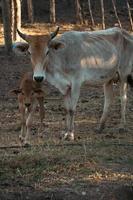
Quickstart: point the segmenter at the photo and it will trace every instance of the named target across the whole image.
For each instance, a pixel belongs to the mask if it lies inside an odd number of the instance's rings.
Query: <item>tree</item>
[[[95,24],[92,12],[91,6],[91,2],[92,1],[88,0],[88,4],[90,16],[91,20],[92,26],[95,26]]]
[[[10,54],[12,50],[12,40],[11,25],[11,6],[10,2],[11,4],[10,0],[2,0],[2,13],[3,21],[4,31],[4,35],[5,47],[7,54]]]
[[[80,4],[80,1],[79,0],[75,0],[76,10],[76,14],[77,22],[80,22],[78,23],[83,24],[83,19],[82,12]]]
[[[20,40],[20,38],[18,34],[17,33],[17,28],[20,29],[21,29],[21,0],[11,0],[11,21],[12,33],[12,37],[13,41]]]
[[[34,23],[34,12],[33,1],[31,0],[27,0],[28,14],[28,18],[30,23]]]
[[[56,22],[55,11],[55,0],[50,0],[50,21],[51,23],[55,23]]]
[[[105,29],[105,22],[104,9],[104,4],[103,0],[101,0],[101,5],[102,17],[102,29]]]
[[[113,7],[114,9],[115,15],[118,21],[119,26],[120,26],[121,29],[122,27],[122,26],[119,18],[117,13],[116,4],[115,0],[112,0]]]
[[[131,10],[128,0],[126,0],[127,4],[128,11],[129,17],[131,28],[132,32],[133,30],[133,21],[131,13]]]

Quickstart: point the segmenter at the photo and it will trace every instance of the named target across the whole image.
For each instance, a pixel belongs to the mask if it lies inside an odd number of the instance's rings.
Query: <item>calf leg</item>
[[[33,116],[35,109],[35,105],[30,112],[28,114],[26,121],[26,127],[27,131],[26,129],[26,134],[24,142],[24,145],[30,145],[30,134],[31,128],[33,117]]]
[[[126,81],[124,82],[125,81],[121,82],[120,89],[121,103],[121,117],[120,130],[124,130],[126,122],[125,115],[126,108],[127,98],[127,86],[128,86]]]
[[[23,105],[19,104],[19,108],[21,115],[21,134],[19,136],[20,140],[23,142],[26,132],[26,124],[25,113],[25,109]]]
[[[97,131],[101,132],[104,127],[105,123],[106,122],[109,111],[109,109],[113,99],[113,90],[112,81],[109,82],[104,84],[104,95],[105,99],[103,112],[102,116],[100,120],[100,123],[99,130]]]
[[[80,92],[80,86],[77,82],[77,85],[75,82],[75,85],[71,86],[73,87],[68,89],[70,90],[68,90],[66,95],[64,99],[65,106],[66,110],[66,132],[64,138],[68,138],[72,140],[74,140],[74,116],[76,108],[76,107],[78,100]]]

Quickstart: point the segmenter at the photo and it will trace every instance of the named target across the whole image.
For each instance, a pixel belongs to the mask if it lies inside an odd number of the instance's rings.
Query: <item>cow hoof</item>
[[[65,132],[66,133],[62,132],[60,138],[62,140],[67,140],[68,136],[68,134],[69,133]]]
[[[62,140],[66,140],[73,141],[74,139],[74,133],[73,132],[69,133],[70,132],[66,132],[61,134],[61,138]]]
[[[71,141],[75,140],[74,139],[74,133],[72,132],[68,135],[68,139]]]

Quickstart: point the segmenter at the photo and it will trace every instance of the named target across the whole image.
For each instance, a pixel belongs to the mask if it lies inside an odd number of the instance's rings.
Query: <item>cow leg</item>
[[[71,140],[74,140],[74,117],[77,103],[79,98],[80,90],[80,85],[77,84],[79,83],[75,84],[72,88],[69,88],[69,89],[66,96],[65,95],[64,101],[66,112],[66,132],[64,136],[64,139],[68,139],[67,138]]]
[[[25,113],[25,109],[23,105],[19,104],[19,108],[21,115],[21,135],[20,133],[19,138],[21,141],[22,143],[24,140],[24,139],[26,132],[26,124]]]
[[[43,122],[45,115],[44,101],[44,98],[42,97],[40,98],[38,98],[39,106],[40,122],[39,133],[40,138],[41,137],[42,137],[43,126]]]
[[[113,88],[112,81],[109,82],[104,84],[104,95],[105,99],[104,103],[104,107],[102,116],[100,120],[100,125],[98,131],[100,133],[104,127],[105,123],[106,122],[109,111],[109,109],[113,99]]]
[[[126,82],[122,81],[120,86],[120,90],[121,102],[121,117],[120,128],[119,129],[120,131],[125,129],[126,119],[125,120],[125,115],[127,100],[127,87],[128,85],[126,81],[124,81]]]

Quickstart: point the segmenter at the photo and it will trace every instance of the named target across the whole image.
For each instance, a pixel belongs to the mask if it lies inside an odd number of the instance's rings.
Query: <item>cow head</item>
[[[47,56],[49,52],[49,46],[51,45],[51,48],[55,48],[55,49],[59,48],[60,45],[58,44],[53,44],[53,46],[52,47],[51,42],[54,37],[58,34],[59,28],[59,26],[54,32],[49,35],[30,35],[24,34],[18,30],[17,29],[18,33],[22,39],[23,39],[28,43],[24,43],[26,44],[25,47],[24,47],[20,49],[20,45],[18,45],[19,50],[21,51],[21,49],[24,51],[28,51],[31,57],[31,60],[33,68],[34,73],[33,75],[33,79],[37,82],[41,82],[46,79],[45,69],[45,65],[47,58]]]

